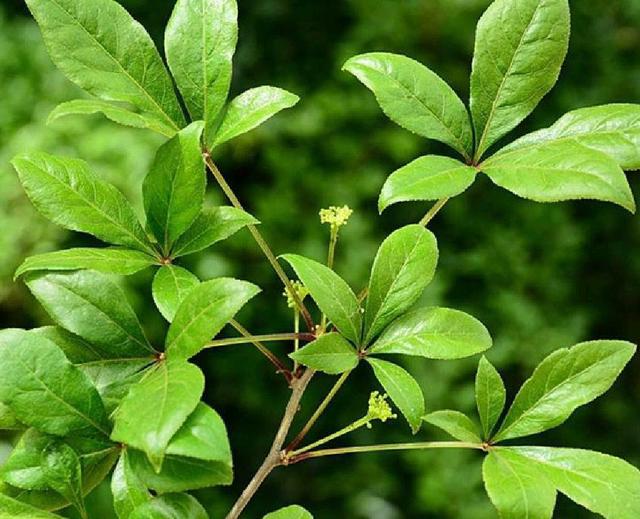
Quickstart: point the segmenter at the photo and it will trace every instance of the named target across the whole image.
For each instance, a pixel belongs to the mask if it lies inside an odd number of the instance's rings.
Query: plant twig
[[[439,200],[434,204],[420,221],[419,224],[426,227],[429,223],[437,214],[447,202],[448,202],[449,198],[444,198]]]
[[[256,226],[250,223],[247,227],[258,245],[276,273],[295,302],[301,313],[309,330],[313,332],[315,328],[311,315],[298,295],[293,288],[290,280],[278,262],[274,254]],[[204,160],[220,187],[235,208],[244,210],[243,206],[213,161],[209,151],[205,149],[203,153]]]
[[[255,341],[265,342],[272,341],[296,341],[294,340],[313,341],[317,337],[311,333],[274,333],[276,334],[252,335],[214,340],[206,344],[204,347],[209,348],[241,344],[252,343]]]
[[[281,450],[294,418],[299,408],[300,401],[314,373],[312,369],[307,369],[300,377],[292,380],[292,392],[279,427],[268,454],[263,462],[226,517],[226,519],[237,519],[266,478],[274,468],[282,464],[282,457]]]

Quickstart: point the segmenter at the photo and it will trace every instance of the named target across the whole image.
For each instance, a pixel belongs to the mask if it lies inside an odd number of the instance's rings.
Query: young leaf
[[[175,519],[179,518],[200,519],[209,519],[207,512],[197,500],[192,496],[188,494],[168,494],[157,497],[135,509],[129,517],[131,519]]]
[[[378,208],[381,214],[388,206],[399,202],[433,200],[452,197],[461,194],[474,182],[477,172],[475,168],[464,164],[452,158],[433,155],[428,155],[419,158],[393,172],[386,181],[382,189],[378,202]]]
[[[165,37],[165,48],[169,65],[192,119],[205,121],[205,140],[214,133],[219,121],[218,117],[224,106],[228,95],[232,72],[232,60],[238,38],[237,9],[236,0],[178,0],[166,28]]]
[[[482,441],[478,433],[478,429],[475,423],[468,417],[464,414],[460,412],[452,410],[440,410],[428,414],[423,417],[423,420],[445,431],[451,436],[459,441],[480,444]]]
[[[143,183],[143,191],[144,205],[148,223],[166,256],[175,241],[190,227],[201,211],[206,185],[206,179],[201,151],[200,142],[203,126],[201,122],[195,122],[183,129],[158,149],[150,170]]]
[[[224,463],[231,469],[232,465],[231,451],[226,428],[222,419],[215,410],[200,401],[192,413],[171,440],[167,448],[167,455],[179,456]]]
[[[213,148],[255,128],[282,110],[292,107],[298,103],[299,96],[280,88],[269,86],[261,86],[249,90],[234,98],[229,104],[214,139],[207,142]]]
[[[154,250],[128,201],[116,188],[100,179],[90,170],[86,162],[77,159],[57,157],[40,152],[34,152],[14,158],[12,162],[17,171],[23,186],[30,200],[45,217],[57,224],[71,230],[89,233],[104,241],[133,248],[154,254]]]
[[[176,129],[173,125],[169,125],[161,118],[149,113],[142,114],[134,112],[124,107],[108,102],[97,99],[78,99],[59,104],[48,116],[47,125],[63,117],[74,115],[90,115],[101,113],[108,119],[118,124],[135,128],[148,129],[169,137],[175,135]]]
[[[247,225],[253,225],[261,223],[251,215],[242,210],[232,207],[222,206],[211,209],[204,209],[195,221],[175,243],[171,252],[171,257],[177,257],[195,253],[231,236]]]
[[[50,252],[29,257],[20,265],[15,274],[15,278],[32,271],[51,270],[76,270],[89,269],[101,272],[123,275],[130,275],[140,271],[147,267],[158,263],[155,258],[145,253],[139,251],[117,248],[77,248]]]
[[[372,91],[385,114],[397,124],[410,131],[427,138],[437,140],[451,146],[466,158],[470,157],[473,145],[473,134],[467,109],[455,92],[436,74],[420,63],[405,56],[387,53],[376,52],[356,56],[349,59],[342,68],[357,77],[366,87]]]
[[[56,345],[43,337],[21,330],[5,330],[0,333],[0,400],[11,409],[20,422],[53,435],[64,436],[72,432],[79,434],[99,433],[108,436],[110,427],[100,396],[87,377],[68,361]]]
[[[27,5],[40,27],[45,43],[53,61],[70,80],[93,95],[108,101],[120,101],[132,104],[145,114],[150,114],[154,121],[160,119],[165,126],[176,130],[184,124],[184,117],[174,92],[172,83],[160,56],[151,39],[143,27],[132,18],[121,5],[112,0],[94,0],[90,2],[74,0],[27,0]]]
[[[169,358],[178,358],[187,359],[197,354],[204,346],[212,338],[229,322],[242,307],[260,291],[258,287],[248,282],[229,278],[219,278],[203,282],[190,291],[179,306],[166,337],[166,353]]]
[[[160,472],[156,472],[145,455],[139,451],[131,450],[131,460],[133,469],[147,487],[159,493],[187,491],[221,485],[229,485],[233,479],[232,467],[226,462],[205,460],[187,456],[166,455]]]
[[[543,360],[520,390],[494,439],[494,442],[526,436],[547,430],[557,426],[564,422],[576,408],[590,402],[608,390],[636,351],[636,345],[622,341],[601,340],[581,343],[570,348],[556,351]]]
[[[486,350],[492,346],[492,340],[485,326],[475,318],[461,311],[446,308],[432,307],[426,307],[413,310],[398,318],[389,325],[370,349],[371,354],[386,354],[395,353],[420,356],[433,359],[457,359],[467,357]]]
[[[351,370],[357,366],[359,359],[358,355],[354,347],[338,333],[329,333],[321,336],[301,349],[288,355],[294,360],[305,366],[333,375],[342,373]]]
[[[574,141],[560,141],[543,144],[539,146],[517,149],[491,157],[479,166],[495,184],[508,190],[521,197],[539,202],[552,202],[581,199],[591,199],[612,202],[625,208],[631,212],[635,212],[634,198],[624,173],[615,160],[601,152]]]
[[[53,437],[42,433],[34,429],[28,429],[24,433],[0,468],[0,478],[7,483],[18,488],[30,490],[44,490],[50,488],[43,472],[41,460],[41,454],[53,439]]]
[[[425,410],[424,398],[420,387],[413,377],[401,367],[393,363],[377,359],[367,358],[367,360],[373,369],[375,376],[388,394],[393,402],[397,406],[404,416],[409,424],[414,434],[419,430]]]
[[[49,314],[60,326],[90,342],[98,348],[104,358],[121,358],[150,356],[155,353],[147,340],[135,313],[128,303],[121,288],[103,274],[91,271],[78,271],[69,273],[33,273],[26,277],[27,286]]]
[[[569,5],[567,0],[498,0],[491,4],[478,23],[471,79],[471,111],[477,138],[476,159],[480,158],[489,147],[528,116],[556,82],[568,48],[570,25]]]
[[[302,507],[298,505],[291,505],[267,514],[262,519],[313,519],[313,517],[307,510]]]
[[[159,269],[154,277],[152,285],[152,293],[154,301],[160,312],[167,321],[171,322],[175,316],[176,312],[180,305],[191,290],[201,282],[194,274],[183,268],[173,265],[165,265]]]
[[[116,412],[114,428],[111,437],[115,441],[120,442],[144,451],[157,472],[161,469],[166,450],[170,440],[197,406],[204,389],[204,376],[198,367],[180,359],[168,359],[161,362],[138,383],[131,388]]]
[[[123,451],[114,470],[111,481],[111,489],[113,497],[114,508],[119,519],[128,519],[134,510],[138,507],[151,500],[151,495],[131,466],[127,449]]]
[[[498,152],[500,154],[513,150],[537,146],[547,143],[571,140],[600,151],[610,156],[625,170],[635,170],[640,169],[640,105],[628,104],[611,104],[579,109],[566,114],[550,127],[526,135],[518,139]]]
[[[373,264],[369,285],[365,316],[365,345],[374,339],[389,323],[402,314],[416,302],[434,275],[438,257],[438,250],[435,236],[421,225],[408,225],[397,230],[388,236],[380,246]]]
[[[360,306],[354,293],[345,281],[333,271],[324,265],[313,260],[295,254],[287,254],[282,256],[292,267],[320,309],[346,338],[357,344],[360,342],[361,320]]]
[[[480,359],[475,380],[475,394],[477,407],[482,427],[484,439],[489,439],[492,431],[499,419],[504,409],[506,398],[506,390],[504,384],[500,375],[490,362],[484,356]]]
[[[82,469],[79,457],[75,451],[68,445],[61,441],[53,441],[41,452],[42,468],[43,474],[48,486],[66,498],[82,515],[86,516],[85,508],[82,489]]]
[[[556,491],[553,485],[547,480],[542,472],[532,463],[508,449],[494,449],[486,457],[483,463],[483,478],[486,490],[501,519],[552,519],[556,498]]]
[[[514,447],[497,449],[502,457],[506,451],[514,453],[537,467],[558,490],[580,505],[597,514],[614,519],[632,519],[640,517],[640,471],[628,463],[618,458],[592,451],[575,449],[543,447]]]
[[[47,512],[0,493],[0,519],[60,519],[60,516]]]

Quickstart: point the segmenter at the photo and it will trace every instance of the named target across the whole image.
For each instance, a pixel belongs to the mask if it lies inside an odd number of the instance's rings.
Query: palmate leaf
[[[238,38],[237,5],[235,0],[178,0],[166,28],[165,37],[165,48],[169,65],[192,119],[205,121],[205,142],[209,143],[219,122],[218,117],[226,102],[232,75],[232,60]]]
[[[425,410],[425,406],[423,394],[419,385],[413,377],[405,370],[399,366],[390,362],[368,357],[367,360],[373,369],[375,375],[382,386],[393,402],[403,414],[410,426],[414,434],[419,430]]]
[[[402,314],[416,302],[434,275],[438,257],[438,250],[435,236],[421,225],[408,225],[393,232],[382,243],[378,251],[372,267],[365,313],[365,345],[374,339],[389,323]]]
[[[81,435],[98,434],[109,437],[110,425],[102,401],[87,376],[69,362],[59,348],[46,338],[23,330],[5,330],[0,333],[0,400],[9,407],[21,422],[53,435],[65,436],[72,432]]]
[[[111,480],[111,490],[113,497],[113,502],[115,511],[119,519],[128,519],[133,511],[140,506],[150,501],[152,497],[138,476],[132,468],[127,450],[123,450],[114,470]]]
[[[302,507],[298,505],[291,505],[267,514],[262,519],[313,519],[313,516],[307,510]]]
[[[115,441],[129,445],[145,452],[157,472],[161,469],[167,447],[171,439],[196,407],[204,389],[204,376],[198,367],[180,359],[168,359],[158,363],[143,379],[132,387],[116,411],[114,429],[110,437]]]
[[[376,52],[356,56],[350,59],[344,64],[343,69],[351,73],[373,92],[384,113],[393,121],[404,128],[424,137],[437,140],[449,145],[466,158],[470,157],[473,145],[473,134],[467,109],[455,92],[436,74],[420,63],[402,55]]]
[[[235,315],[247,302],[258,294],[260,289],[256,286],[248,282],[229,278],[219,278],[203,282],[193,288],[186,296],[178,308],[167,334],[165,344],[167,357],[174,359],[178,358],[187,359],[197,354]]]
[[[191,290],[201,282],[194,274],[183,268],[173,265],[165,265],[159,269],[154,277],[152,285],[152,295],[157,307],[165,319],[171,323],[179,307]]]
[[[153,232],[165,255],[168,255],[172,245],[191,225],[201,212],[206,186],[206,179],[200,143],[203,126],[201,122],[195,122],[183,129],[158,149],[150,170],[143,183],[143,196],[148,225]]]
[[[581,199],[591,199],[611,202],[621,206],[630,211],[635,213],[635,201],[624,173],[615,160],[602,152],[571,140],[544,143],[537,146],[518,148],[493,156],[479,166],[495,184],[508,190],[519,196],[539,202],[552,202]]]
[[[475,380],[475,395],[477,407],[482,427],[484,440],[488,440],[504,409],[506,398],[506,390],[504,384],[500,375],[490,362],[483,356],[480,360]]]
[[[155,498],[135,509],[129,517],[131,519],[175,519],[179,518],[200,519],[209,519],[207,512],[197,500],[192,496],[188,494],[167,494]]]
[[[476,168],[467,165],[457,160],[447,157],[432,155],[428,155],[419,158],[393,172],[386,181],[379,196],[378,208],[381,213],[389,206],[398,202],[434,200],[456,196],[465,191],[474,182],[477,172]]]
[[[292,267],[320,309],[344,336],[356,344],[360,343],[361,326],[362,320],[359,303],[351,288],[341,277],[326,266],[320,263],[302,256],[291,254],[287,254],[282,256]]]
[[[400,354],[420,356],[433,359],[457,359],[467,357],[489,349],[492,345],[492,339],[486,327],[479,321],[473,317],[461,311],[446,308],[432,307],[426,307],[410,311],[393,321],[369,349],[371,354]]]
[[[489,147],[528,116],[556,82],[568,48],[570,25],[569,5],[567,0],[497,0],[491,4],[478,23],[471,79],[471,111],[477,138],[475,158],[479,160]]]
[[[154,124],[162,123],[164,132],[176,131],[184,125],[184,117],[174,92],[172,82],[159,54],[145,29],[132,18],[121,5],[112,0],[27,0],[27,5],[40,26],[45,43],[53,61],[69,79],[95,96],[108,101],[120,101],[132,104]]]
[[[129,202],[116,188],[97,177],[89,168],[86,162],[77,159],[55,156],[40,152],[34,152],[14,158],[12,163],[28,196],[39,212],[54,223],[71,230],[89,233],[106,242],[133,248],[155,255],[155,251],[138,220]]]
[[[113,247],[106,248],[76,248],[51,252],[28,257],[15,272],[16,278],[28,272],[47,270],[76,270],[87,269],[107,273],[123,275],[130,275],[138,272],[149,266],[159,263],[157,259],[145,253],[139,251]]]
[[[271,86],[261,86],[249,90],[241,94],[232,100],[227,107],[220,125],[215,134],[215,138],[210,142],[211,148],[215,147],[255,128],[282,110],[292,107],[300,101],[298,96],[283,89]]]
[[[330,374],[338,374],[351,370],[357,366],[359,358],[355,348],[345,339],[339,333],[329,333],[321,336],[301,349],[288,355],[294,360],[305,366]]]
[[[518,139],[498,152],[498,155],[509,152],[513,150],[539,146],[546,143],[555,143],[570,140],[605,153],[615,160],[623,170],[635,170],[640,169],[640,105],[634,104],[611,104],[579,109],[566,114],[550,127],[533,132]]]
[[[493,438],[494,442],[526,436],[547,430],[557,426],[564,422],[576,408],[590,402],[608,390],[636,351],[636,345],[622,341],[601,340],[581,343],[570,348],[558,350],[547,357],[536,369],[530,379],[526,381],[518,393],[499,430]]]

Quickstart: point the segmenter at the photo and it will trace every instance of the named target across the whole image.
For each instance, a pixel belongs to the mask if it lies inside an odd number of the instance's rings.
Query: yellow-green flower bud
[[[319,213],[321,223],[326,223],[330,224],[332,231],[336,232],[339,228],[347,223],[349,218],[354,211],[346,205],[341,207],[331,206],[325,209],[321,209]]]
[[[297,279],[290,284],[300,300],[302,302],[309,293],[308,289],[299,281]],[[287,306],[290,308],[295,308],[296,304],[294,298],[289,292],[289,290],[285,288],[285,290],[282,295],[287,298]]]

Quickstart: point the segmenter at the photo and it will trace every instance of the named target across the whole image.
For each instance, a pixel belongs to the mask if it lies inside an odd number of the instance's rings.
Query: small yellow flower
[[[293,289],[298,296],[302,302],[309,293],[309,291],[300,281],[296,280],[291,283]],[[287,289],[285,287],[285,291],[281,294],[287,299],[287,306],[290,308],[296,308],[296,304],[294,299]]]
[[[335,232],[339,228],[347,223],[349,218],[354,211],[346,205],[341,207],[331,206],[325,209],[321,209],[319,213],[321,223],[327,223],[331,225],[331,230]]]
[[[391,408],[387,401],[388,395],[384,394],[382,395],[377,391],[373,391],[370,396],[368,403],[367,419],[368,419],[367,427],[371,429],[371,421],[378,420],[385,422],[389,419],[393,419],[397,418],[397,415],[393,413]]]

